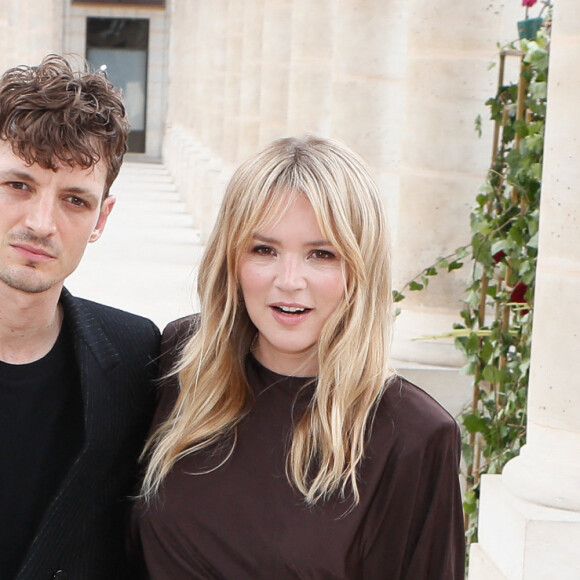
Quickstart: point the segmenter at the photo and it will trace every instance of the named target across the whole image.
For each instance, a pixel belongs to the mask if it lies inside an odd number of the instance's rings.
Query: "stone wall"
[[[17,0],[1,0],[0,5],[0,71],[22,64],[35,65],[49,52],[60,52],[62,48],[62,41],[64,22],[64,12],[65,0],[28,0],[24,2]]]

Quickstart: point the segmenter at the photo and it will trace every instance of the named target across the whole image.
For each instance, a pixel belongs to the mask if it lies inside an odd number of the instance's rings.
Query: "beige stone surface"
[[[505,486],[501,476],[484,476],[482,484],[479,535],[479,544],[472,547],[472,553],[476,555],[474,568],[470,567],[469,580],[578,580],[580,567],[580,554],[578,547],[580,540],[580,514],[574,511],[554,509],[523,500],[513,495]],[[490,576],[490,571],[497,575]]]
[[[0,71],[22,64],[35,65],[48,53],[63,51],[62,36],[63,24],[62,13],[65,0],[31,0],[27,2],[22,2],[18,0],[3,0],[0,4]]]

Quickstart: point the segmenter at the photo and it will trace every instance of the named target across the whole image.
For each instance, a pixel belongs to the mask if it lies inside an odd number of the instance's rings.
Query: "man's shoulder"
[[[73,298],[80,306],[101,319],[109,323],[118,324],[124,324],[141,327],[152,328],[157,328],[154,322],[144,316],[126,311],[118,308],[82,298]]]
[[[104,344],[108,343],[114,346],[115,351],[121,349],[127,355],[129,351],[152,353],[154,357],[159,353],[160,333],[155,323],[145,317],[90,300],[74,297],[67,292],[63,292],[61,299],[67,324],[74,336],[94,347],[104,348]]]

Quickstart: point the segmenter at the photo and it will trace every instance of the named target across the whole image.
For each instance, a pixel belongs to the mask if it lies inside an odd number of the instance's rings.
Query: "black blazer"
[[[154,408],[159,340],[159,330],[150,320],[92,302],[75,298],[64,288],[61,297],[65,317],[73,338],[84,408],[84,440],[81,450],[63,479],[57,493],[45,514],[15,580],[124,580],[128,577],[124,538],[129,496],[136,490],[137,458],[143,446]]]

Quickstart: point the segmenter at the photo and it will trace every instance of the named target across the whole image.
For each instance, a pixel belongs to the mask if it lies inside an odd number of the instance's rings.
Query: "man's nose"
[[[48,236],[56,232],[56,212],[57,210],[55,201],[52,196],[37,194],[29,201],[25,221],[26,228],[38,236]]]

